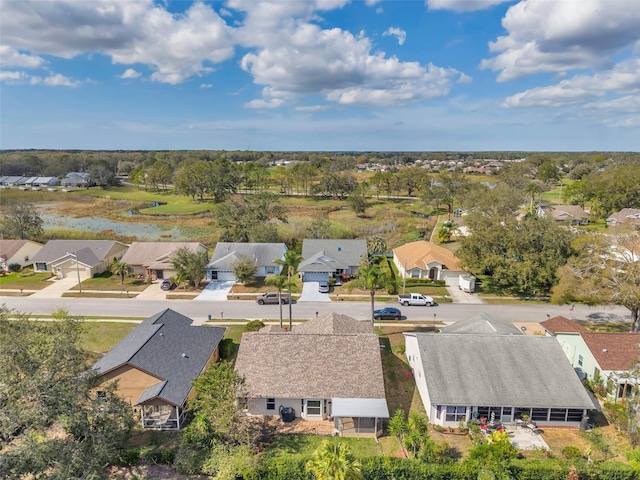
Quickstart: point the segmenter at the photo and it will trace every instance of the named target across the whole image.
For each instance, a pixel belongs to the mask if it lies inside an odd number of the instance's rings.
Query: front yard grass
[[[327,437],[312,435],[295,435],[289,434],[275,436],[274,442],[264,451],[263,456],[266,458],[275,458],[279,457],[296,458],[302,460],[306,460],[311,458],[315,450],[320,446],[322,442],[327,441],[334,443],[342,442],[347,444],[354,455],[359,458],[364,458],[388,454],[388,452],[383,452],[383,443],[376,443],[375,439],[363,438],[364,439],[345,437]]]
[[[138,325],[138,323],[108,322],[84,322],[83,326],[84,330],[81,339],[81,346],[89,352],[98,353],[102,354],[108,352]]]
[[[0,290],[11,289],[40,290],[52,284],[46,281],[51,277],[51,273],[39,273],[27,274],[25,275],[21,273],[12,273],[0,276]]]
[[[143,279],[132,277],[124,277],[124,284],[123,284],[120,276],[113,275],[109,272],[104,272],[82,282],[81,286],[83,291],[87,290],[96,291],[140,292],[145,290],[149,285]],[[76,285],[70,290],[80,290],[80,285]]]

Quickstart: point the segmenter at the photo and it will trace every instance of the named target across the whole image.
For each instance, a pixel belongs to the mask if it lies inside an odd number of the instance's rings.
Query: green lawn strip
[[[64,298],[134,298],[137,296],[137,292],[132,292],[128,293],[125,291],[121,292],[109,292],[91,291],[87,291],[83,289],[82,293],[78,291],[72,292],[68,291],[63,293],[62,296]]]
[[[48,286],[52,283],[45,281],[52,276],[50,273],[35,273],[32,275],[23,276],[19,273],[11,273],[6,275],[0,276],[0,290],[7,289],[14,289],[39,290]]]
[[[85,322],[83,326],[84,330],[81,342],[82,347],[91,352],[107,353],[117,344],[139,324],[135,323],[98,322]]]
[[[547,304],[550,302],[544,299],[528,298],[506,297],[496,297],[480,295],[484,303],[489,304]]]
[[[286,458],[310,459],[315,451],[324,441],[328,441],[332,443],[346,443],[354,455],[359,458],[365,458],[375,456],[384,455],[382,446],[373,439],[364,439],[344,437],[325,437],[313,435],[277,435],[271,445],[264,451],[263,456],[267,458],[288,457]]]
[[[87,290],[98,291],[122,291],[137,292],[144,291],[149,285],[142,279],[130,277],[125,277],[123,285],[121,278],[118,276],[106,272],[82,281],[81,287],[83,291]],[[80,290],[80,285],[76,285],[70,290]]]

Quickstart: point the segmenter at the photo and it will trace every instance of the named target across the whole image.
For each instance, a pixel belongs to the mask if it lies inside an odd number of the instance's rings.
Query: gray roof
[[[172,257],[176,250],[182,248],[186,248],[193,252],[200,250],[206,252],[206,247],[200,243],[196,242],[133,242],[129,247],[127,251],[123,256],[121,260],[126,263],[133,266],[150,266],[154,263],[171,263]]]
[[[285,243],[246,243],[218,242],[214,250],[207,268],[211,269],[226,270],[233,270],[232,266],[239,256],[250,256],[255,258],[257,266],[276,266],[275,259],[283,259],[286,248]]]
[[[236,371],[245,377],[249,398],[385,398],[384,383],[378,335],[371,333],[304,333],[295,327],[293,332],[258,331],[243,334],[236,362]],[[318,322],[323,323],[325,318],[312,319],[306,324],[308,329],[313,330],[309,325]],[[360,325],[359,320],[350,319]]]
[[[593,404],[556,339],[552,337],[517,335],[481,335],[405,333],[406,336],[416,336],[418,343],[427,387],[432,404],[447,405],[504,406],[552,408],[593,408]]]
[[[106,240],[50,240],[45,245],[31,260],[35,263],[49,263],[63,257],[69,253],[74,254],[78,251],[78,260],[85,264],[80,254],[83,249],[88,248],[92,253],[94,257],[99,261],[103,261],[115,244],[119,244],[126,248],[126,245],[116,241]],[[84,260],[88,262],[94,261],[87,256]],[[92,263],[86,263],[88,266]]]
[[[370,321],[356,321],[351,317],[333,312],[330,312],[311,321],[299,324],[293,327],[293,334],[343,334],[374,333],[373,327]]]
[[[191,381],[201,373],[221,340],[225,330],[223,327],[201,327],[191,326],[191,319],[171,309],[167,309],[145,320],[93,366],[101,375],[121,366],[127,364],[158,377],[159,382],[147,388],[135,402],[139,404],[156,397],[178,406],[183,405],[191,389]]]
[[[522,335],[522,332],[514,325],[506,321],[499,320],[486,313],[482,313],[467,319],[461,320],[440,329],[441,333],[454,334],[483,334],[506,335]]]
[[[34,242],[30,240],[18,239],[6,239],[0,238],[0,256],[6,258],[4,259],[9,259],[15,255],[21,248],[27,244],[30,244],[42,246],[40,243]]]
[[[362,256],[367,253],[366,240],[362,239],[303,239],[302,256],[303,259],[298,266],[298,271],[303,272],[317,272],[334,271],[337,269],[347,269],[351,267],[357,267],[360,263]]]

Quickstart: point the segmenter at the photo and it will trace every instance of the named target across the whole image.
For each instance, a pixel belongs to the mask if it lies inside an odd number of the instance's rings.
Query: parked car
[[[401,311],[397,308],[393,307],[384,307],[386,308],[379,309],[374,311],[374,319],[391,319],[400,320],[402,317]]]
[[[278,292],[268,292],[260,295],[256,298],[257,303],[261,305],[268,304],[278,304]],[[280,296],[281,304],[285,304],[289,303],[289,295],[282,293]]]
[[[174,283],[169,279],[163,279],[162,283],[161,284],[161,289],[165,291],[167,291],[171,290],[176,287],[175,283]]]
[[[320,281],[319,284],[319,293],[328,293],[330,290],[329,283],[326,281]]]
[[[411,305],[426,306],[431,306],[435,305],[434,299],[432,297],[426,296],[416,293],[409,294],[398,295],[398,302],[402,305],[407,306]]]

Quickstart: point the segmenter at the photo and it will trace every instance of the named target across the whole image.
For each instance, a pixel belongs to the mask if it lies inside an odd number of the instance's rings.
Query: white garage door
[[[329,276],[327,272],[305,272],[304,275],[304,281],[307,282],[312,282],[327,281]]]
[[[74,267],[62,267],[61,269],[62,277],[65,278],[77,277],[79,271],[80,279],[85,279],[90,278],[89,270],[81,267],[79,270]]]
[[[231,271],[217,271],[217,280],[220,281],[235,281],[236,279],[235,274]]]

